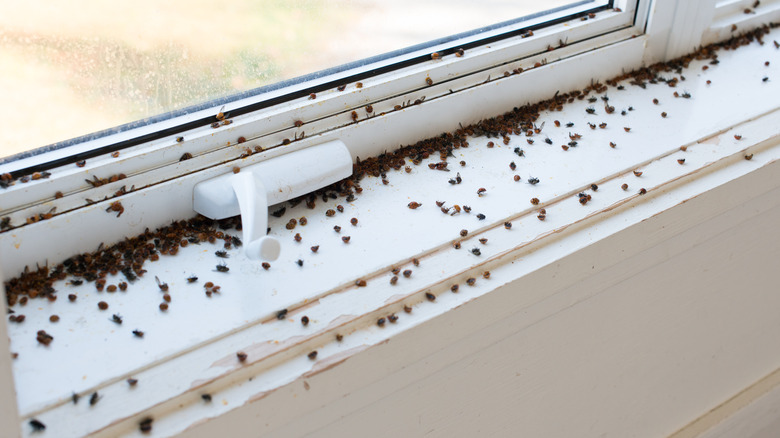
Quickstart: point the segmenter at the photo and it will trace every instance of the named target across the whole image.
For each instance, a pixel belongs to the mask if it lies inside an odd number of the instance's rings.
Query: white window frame
[[[624,0],[615,3],[624,12],[605,12],[605,17],[574,24],[575,31],[562,24],[536,32],[532,38],[518,38],[467,51],[467,56],[456,60],[454,56],[364,80],[360,91],[351,84],[343,94],[334,91],[319,93],[315,102],[304,98],[235,118],[232,126],[213,130],[207,126],[184,133],[185,142],[177,143],[176,136],[122,150],[119,159],[104,156],[89,160],[85,168],[56,169],[50,179],[17,185],[0,194],[0,208],[8,212],[14,223],[57,206],[57,213],[52,219],[13,230],[13,238],[0,235],[0,256],[4,257],[1,275],[13,275],[25,266],[44,261],[30,248],[51,247],[45,258],[55,261],[93,248],[100,242],[117,240],[116,230],[95,228],[109,200],[84,207],[85,198],[121,200],[129,210],[149,211],[142,224],[134,224],[130,213],[119,226],[122,235],[131,235],[192,214],[191,189],[198,182],[227,172],[239,162],[242,167],[337,138],[346,143],[355,158],[380,154],[388,144],[405,144],[455,127],[447,125],[454,115],[465,124],[511,109],[517,100],[501,97],[522,91],[530,102],[549,96],[551,90],[579,88],[594,79],[605,79],[627,70],[685,54],[702,44],[729,37],[722,30],[736,23],[743,28],[778,17],[774,2],[768,4],[764,14],[747,17],[726,16],[713,0],[704,0],[698,3],[681,0],[638,0],[636,11]],[[110,175],[127,172],[128,178],[96,188],[83,185],[84,175]],[[100,147],[153,128],[147,127],[86,143],[78,148]],[[361,119],[352,124],[350,113],[372,103],[376,112],[387,111],[387,116]],[[4,402],[0,418],[17,418],[12,390],[0,395]],[[22,161],[0,165],[0,174],[22,163],[31,164],[57,157],[60,151]],[[491,97],[491,104],[473,104],[458,112],[453,102],[474,102],[474,93]],[[59,233],[66,221],[73,234],[52,246],[49,242],[51,233]],[[274,147],[297,132],[311,129],[305,138],[282,148]],[[425,97],[425,103],[390,112],[395,103]],[[566,46],[547,53],[544,49],[569,35],[579,35]],[[138,190],[114,199],[111,195],[124,185],[135,185]],[[0,375],[11,381],[9,361],[0,359]],[[217,107],[181,118],[190,120],[213,115]],[[224,146],[242,135],[249,140],[239,148]],[[263,152],[242,158],[243,148],[263,147]],[[295,120],[313,120],[297,130],[289,125]],[[371,133],[378,129],[393,134],[378,140]],[[523,67],[523,74],[503,77],[503,72]],[[196,157],[179,163],[178,157],[188,150]],[[495,87],[491,92],[482,83],[489,75]],[[430,88],[418,84],[427,76],[435,82]],[[551,66],[578,66],[576,73]],[[463,73],[479,70],[480,81]],[[625,63],[605,67],[617,56]],[[52,194],[59,189],[66,196],[55,200]],[[0,323],[0,338],[5,339],[5,326]],[[448,111],[448,118],[436,118],[441,111]],[[611,32],[597,37],[592,32]],[[168,120],[162,126],[180,123]],[[449,87],[457,91],[449,96]],[[232,105],[222,111],[229,113]]]

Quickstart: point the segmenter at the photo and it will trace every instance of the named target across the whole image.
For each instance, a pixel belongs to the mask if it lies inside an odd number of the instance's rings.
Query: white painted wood
[[[683,438],[696,437],[709,438],[730,436],[751,437],[772,437],[777,436],[780,406],[780,368],[773,372],[700,417],[673,434],[669,438]]]
[[[334,368],[293,382],[246,407],[189,430],[187,436],[204,437],[220,433],[260,432],[265,436],[343,436],[347,435],[442,436],[665,436],[720,403],[780,363],[775,343],[780,327],[776,315],[780,305],[772,277],[780,247],[780,236],[773,231],[780,216],[779,164],[775,164],[679,205],[518,280],[361,353]],[[774,188],[754,196],[755,188],[773,184]],[[528,294],[546,297],[529,303]]]

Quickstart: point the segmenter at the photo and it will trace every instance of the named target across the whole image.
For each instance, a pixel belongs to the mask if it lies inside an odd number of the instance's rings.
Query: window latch
[[[267,235],[268,207],[311,192],[352,175],[352,161],[350,152],[341,140],[336,140],[286,154],[242,168],[239,173],[229,173],[198,183],[194,188],[193,199],[194,211],[212,219],[223,219],[241,214],[244,244],[247,257],[255,260],[260,259],[275,260],[281,252],[281,246],[277,239]]]

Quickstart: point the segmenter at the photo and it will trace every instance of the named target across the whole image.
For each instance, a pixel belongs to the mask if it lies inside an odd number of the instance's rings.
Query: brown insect
[[[311,93],[308,98],[309,100],[313,100],[317,97],[315,93]]]
[[[350,242],[350,236],[344,236],[341,238],[344,243],[346,244]]]
[[[626,183],[622,184],[621,188],[625,191],[629,188],[628,184],[624,184]]]
[[[752,160],[753,156],[752,152],[751,154],[746,154],[744,157],[747,161]]]
[[[302,238],[300,234],[301,233],[296,233],[295,237],[294,235],[294,239],[296,242],[300,242],[302,239]]]
[[[428,86],[429,84],[429,86],[433,85],[433,81],[430,77],[426,77],[426,80],[425,80]]]
[[[105,301],[100,301],[98,304],[99,309],[102,310],[107,310],[109,306],[108,305]]]
[[[477,191],[478,196],[483,196],[486,192],[487,190],[484,188],[479,188]]]
[[[468,235],[468,231],[466,229],[462,229],[460,232],[460,236],[465,237]]]
[[[471,277],[466,280],[467,285],[472,286],[474,286],[476,283],[476,279],[472,277]]]
[[[541,201],[537,198],[532,198],[530,201],[532,205],[538,205],[540,202]]]
[[[640,188],[639,192],[637,192],[641,195],[643,195],[647,193],[646,189],[644,188]]]
[[[504,225],[505,229],[511,229],[512,227],[512,223],[510,222],[505,222]]]
[[[310,248],[312,252],[316,253],[318,251],[319,247],[319,245],[315,245]]]
[[[625,127],[623,128],[625,132],[630,132],[631,128],[629,127]]]
[[[412,274],[412,270],[404,270],[403,272],[403,276],[407,278],[409,278]]]
[[[309,324],[309,320],[308,316],[305,316],[305,315],[301,317],[301,322],[303,326],[307,326]]]
[[[155,275],[155,279],[157,283],[160,290],[163,291],[168,291],[169,287],[167,283],[165,283],[161,282],[159,278],[156,276]]]
[[[407,305],[404,306],[404,311],[407,313],[411,313],[413,309],[411,306]]]
[[[426,292],[425,295],[426,299],[427,299],[432,302],[436,300],[436,296],[433,294],[429,292]]]
[[[395,285],[397,283],[398,279],[398,277],[397,276],[393,276],[392,278],[391,276],[390,283],[391,285]]]
[[[361,279],[357,280],[356,279],[355,285],[358,287],[365,287],[367,286],[367,282],[365,280]]]
[[[106,210],[106,212],[118,212],[117,217],[120,217],[123,212],[124,212],[124,208],[121,203],[121,202],[117,201],[113,201],[110,205]]]
[[[356,226],[358,223],[358,219],[356,218],[352,218],[351,217],[350,222],[353,226]]]
[[[312,351],[306,356],[311,360],[315,360],[317,357],[318,353],[315,349],[314,351]]]
[[[484,279],[489,279],[491,274],[490,271],[484,271],[482,275]]]
[[[47,346],[52,342],[54,338],[43,330],[39,330],[37,334],[36,338],[38,342],[46,346]]]
[[[141,432],[147,434],[151,432],[153,419],[147,417],[139,423],[139,428]]]
[[[241,362],[245,362],[248,356],[247,355],[247,354],[241,351],[240,351],[236,353],[237,359]]]
[[[734,137],[736,140],[741,140],[742,138],[742,136],[741,135],[735,134]]]
[[[164,302],[159,305],[159,309],[162,311],[167,311],[169,307],[168,303]]]
[[[679,159],[677,159],[678,164],[683,165],[685,163],[685,159],[683,158]]]
[[[460,57],[464,56],[464,49],[460,48],[458,49],[457,49],[455,53],[456,57]]]
[[[667,117],[667,113],[666,112],[662,112],[661,114],[662,118],[666,118]]]
[[[634,176],[639,177],[643,174],[643,172],[635,170],[633,172]]]
[[[414,201],[408,204],[408,208],[412,209],[416,209],[423,205],[422,204]]]
[[[338,232],[337,233],[341,231],[341,227],[337,225],[335,226],[334,227],[334,231]]]

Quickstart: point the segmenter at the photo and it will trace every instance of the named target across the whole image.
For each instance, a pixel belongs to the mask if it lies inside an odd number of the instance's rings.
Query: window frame
[[[636,11],[647,7],[648,0],[638,0],[636,10],[633,0],[622,0],[614,4],[621,12],[606,11],[594,20],[561,23],[537,30],[533,36],[503,38],[487,46],[470,50],[462,59],[449,54],[440,60],[430,60],[367,79],[362,89],[349,88],[343,94],[332,89],[313,100],[302,97],[247,114],[231,117],[233,125],[215,130],[206,125],[184,133],[184,141],[178,143],[174,135],[122,150],[118,158],[104,155],[88,160],[82,169],[71,164],[53,170],[49,178],[12,186],[0,193],[1,216],[10,218],[12,226],[24,225],[25,218],[52,211],[54,215],[47,225],[95,206],[92,201],[101,209],[115,200],[126,202],[137,195],[174,180],[195,175],[202,181],[217,172],[225,172],[237,165],[244,166],[326,141],[329,135],[364,137],[365,125],[384,118],[386,127],[401,122],[420,107],[432,110],[432,89],[437,89],[438,97],[445,96],[455,80],[465,90],[478,86],[489,76],[494,81],[510,79],[500,77],[505,65],[533,70],[534,62],[544,63],[571,57],[635,36],[643,31],[645,24],[633,25]],[[354,158],[381,154],[389,145],[402,144],[456,127],[432,123],[427,130],[414,130],[415,137],[404,135],[402,129],[382,128],[386,135],[381,143],[361,141],[346,142]],[[352,122],[350,111],[362,111],[369,103],[382,112],[381,105],[390,105],[386,117],[372,117]],[[85,179],[124,174],[128,178],[93,188]],[[110,236],[103,236],[82,240],[76,248],[77,253],[84,251]],[[408,55],[429,57],[433,50],[454,51],[461,41]],[[392,103],[413,102],[428,97],[424,104],[394,112]],[[96,140],[92,146],[118,139],[132,138],[131,132],[124,132]],[[36,263],[29,257],[13,257],[11,270]],[[578,40],[548,53],[546,49],[574,34]],[[30,158],[45,161],[62,153],[65,149]],[[12,170],[12,165],[27,165],[24,161],[0,165],[0,173]],[[281,147],[285,141],[308,131],[306,137]],[[512,32],[518,33],[527,26],[515,22]],[[171,211],[177,215],[189,216],[185,208]],[[434,86],[428,87],[423,83],[427,76],[434,80]],[[299,129],[293,126],[296,119],[307,122]],[[183,153],[192,153],[193,159],[180,161]],[[159,218],[147,226],[159,226],[166,222]],[[201,111],[216,120],[213,109]],[[329,78],[321,78],[322,83],[340,83]],[[248,139],[245,144],[235,145],[240,137]],[[123,186],[130,192],[117,196]],[[186,119],[197,119],[200,115],[182,116]],[[30,226],[22,226],[13,230],[19,232]],[[229,114],[233,107],[226,107],[223,111]],[[67,252],[55,251],[59,257]],[[57,199],[55,191],[64,195]]]

